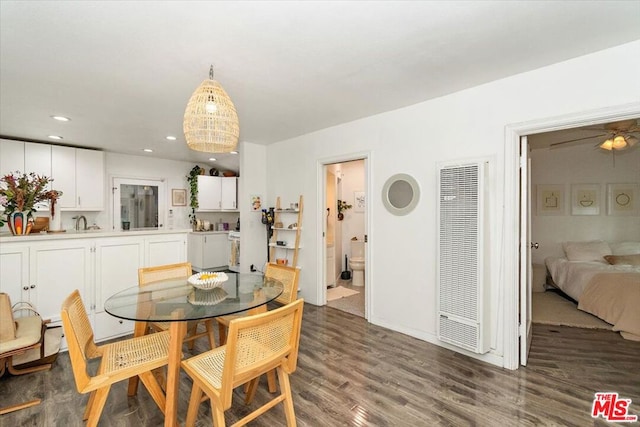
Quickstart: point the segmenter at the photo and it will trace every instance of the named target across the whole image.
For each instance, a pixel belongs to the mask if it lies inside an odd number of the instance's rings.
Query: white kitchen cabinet
[[[104,209],[104,153],[100,151],[80,149],[61,146],[52,146],[51,161],[51,175],[54,180],[54,189],[64,192],[59,201],[60,210],[88,211],[99,211]]]
[[[51,145],[38,143],[25,143],[24,150],[24,170],[27,174],[31,172],[48,177],[51,177]],[[47,188],[51,188],[50,184]]]
[[[198,178],[198,211],[209,211],[232,210],[237,210],[237,177],[217,177],[201,175]]]
[[[62,191],[62,195],[57,202],[57,206],[61,209],[76,208],[76,178],[75,157],[76,149],[72,147],[60,146],[52,146],[52,163],[51,168],[56,190]]]
[[[16,171],[25,172],[24,153],[24,142],[4,139],[0,139],[0,176],[3,176]]]
[[[221,209],[226,210],[237,210],[237,177],[221,177]]]
[[[50,319],[55,324],[61,321],[60,311],[63,300],[74,290],[78,289],[89,313],[92,309],[91,304],[93,297],[93,272],[92,241],[85,239],[72,240],[42,243],[32,246],[30,257],[30,283],[35,285],[35,301],[32,294],[30,300],[37,308],[41,316],[45,319]]]
[[[185,234],[167,234],[145,238],[145,267],[186,262],[187,258],[187,238]]]
[[[136,237],[115,237],[111,238],[97,239],[95,245],[95,310],[96,316],[94,333],[98,340],[106,339],[124,334],[133,333],[134,322],[115,318],[104,311],[104,304],[107,299],[114,294],[132,286],[138,286],[138,269],[144,266],[144,248],[143,239]]]
[[[44,319],[50,319],[54,325],[60,323],[60,308],[63,300],[75,289],[79,290],[92,323],[96,342],[131,333],[135,323],[113,317],[104,311],[104,302],[115,293],[138,284],[138,267],[183,262],[187,261],[187,232],[178,233],[126,235],[95,237],[88,233],[76,238],[56,238],[35,236],[35,241],[26,236],[22,242],[4,241],[0,244],[0,291],[8,293],[13,302],[24,301],[32,303]],[[66,349],[64,338],[60,348]]]
[[[29,246],[16,244],[8,245],[4,244],[0,246],[0,292],[7,293],[14,304],[20,301],[31,301],[30,293],[36,287],[29,282]],[[34,299],[35,297],[35,289],[34,292]]]
[[[199,233],[194,232],[189,234],[188,241],[188,258],[192,265],[192,268],[196,271],[224,268],[228,267],[229,257],[229,244],[228,233],[209,233],[205,232]]]
[[[77,206],[78,210],[84,210],[100,211],[104,209],[105,168],[104,163],[104,153],[101,151],[92,150],[76,149],[76,186]]]

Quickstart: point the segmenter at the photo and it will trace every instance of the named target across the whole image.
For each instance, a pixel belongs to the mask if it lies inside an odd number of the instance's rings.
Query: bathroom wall
[[[357,211],[354,193],[364,191],[365,187],[364,160],[345,162],[338,165],[341,173],[341,198],[354,207],[344,211],[344,220],[339,222],[342,229],[341,249],[342,253],[341,261],[344,267],[344,253],[351,259],[351,239],[356,236],[358,240],[363,240],[365,231],[364,211]]]

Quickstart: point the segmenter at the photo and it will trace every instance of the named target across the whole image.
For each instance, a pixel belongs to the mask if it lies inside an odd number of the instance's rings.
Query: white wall
[[[250,195],[260,195],[263,202],[262,209],[274,205],[275,201],[268,203],[269,200],[266,183],[267,170],[266,165],[266,146],[242,142],[240,148],[240,174],[238,198],[238,205],[240,209],[241,231],[240,268],[242,272],[248,272],[252,263],[261,272],[267,260],[267,244],[266,227],[261,222],[261,211],[252,211],[250,203]]]
[[[578,146],[553,149],[538,149],[531,152],[532,171],[531,175],[532,191],[532,241],[540,243],[539,249],[532,251],[532,262],[542,264],[547,256],[563,256],[561,243],[565,241],[579,241],[600,239],[611,242],[626,240],[640,241],[640,216],[616,216],[608,215],[607,206],[607,183],[640,183],[640,149],[628,150],[616,154],[614,166],[612,153],[594,148],[592,143]],[[600,191],[600,215],[571,215],[570,197],[572,184],[598,184]],[[564,189],[564,215],[542,215],[536,210],[538,185],[544,184],[561,185]]]
[[[186,177],[194,165],[188,162],[160,159],[142,156],[136,156],[106,152],[105,157],[106,183],[107,190],[105,210],[96,214],[86,213],[87,219],[92,219],[102,228],[106,228],[111,225],[112,209],[112,194],[110,190],[113,177],[121,177],[151,179],[164,179],[166,183],[166,192],[167,208],[173,210],[173,229],[183,229],[190,228],[189,221],[189,188]],[[187,189],[187,207],[171,206],[171,191],[173,189]],[[63,228],[73,228],[72,224],[63,222]],[[69,219],[63,216],[63,221],[73,221]],[[200,165],[204,168],[208,165]]]
[[[511,77],[415,105],[287,140],[267,147],[267,189],[270,194],[281,194],[287,201],[303,193],[305,197],[305,231],[302,235],[300,290],[307,303],[322,304],[322,292],[318,290],[318,250],[322,240],[316,226],[324,214],[325,208],[318,205],[320,187],[318,166],[323,160],[366,152],[370,153],[371,186],[372,192],[369,198],[371,239],[368,248],[371,261],[369,283],[370,310],[368,314],[370,322],[432,342],[439,343],[436,336],[436,211],[436,162],[465,158],[487,157],[491,159],[490,191],[493,197],[490,213],[492,250],[489,255],[491,278],[491,334],[492,352],[483,359],[501,365],[505,338],[499,321],[504,315],[500,297],[502,286],[518,286],[514,283],[504,284],[499,280],[502,266],[500,248],[503,220],[502,216],[505,137],[506,125],[640,101],[640,41],[632,43]],[[408,216],[396,217],[385,211],[379,196],[384,182],[389,176],[401,172],[415,176],[421,187],[421,199],[416,209]],[[611,67],[617,63],[624,63],[625,67]]]

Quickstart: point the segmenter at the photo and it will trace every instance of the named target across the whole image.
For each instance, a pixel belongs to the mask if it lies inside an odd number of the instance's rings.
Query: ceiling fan
[[[609,151],[625,150],[634,146],[638,141],[638,135],[640,135],[640,128],[635,119],[620,121],[605,124],[598,127],[584,127],[579,129],[583,130],[600,132],[600,134],[568,140],[550,144],[550,148],[577,141],[602,137],[605,138],[595,146],[601,149]]]

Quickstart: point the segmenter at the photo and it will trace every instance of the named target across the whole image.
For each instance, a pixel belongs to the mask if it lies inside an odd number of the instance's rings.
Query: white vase
[[[50,231],[60,231],[62,226],[61,225],[61,213],[62,212],[58,211],[54,215],[50,215],[50,219],[49,228]]]

